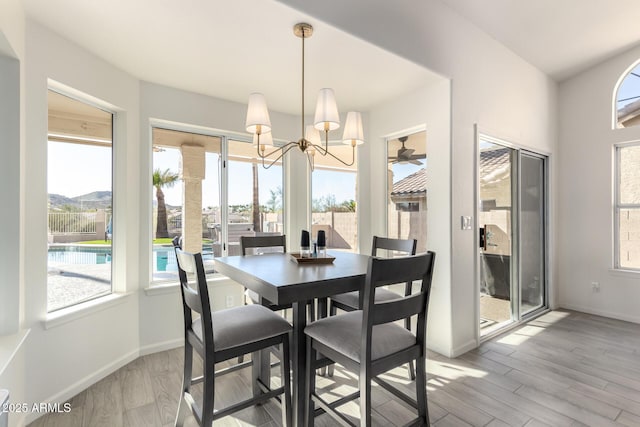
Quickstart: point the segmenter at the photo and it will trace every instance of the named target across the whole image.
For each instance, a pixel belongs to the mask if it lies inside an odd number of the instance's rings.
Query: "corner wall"
[[[28,258],[25,270],[25,326],[31,329],[26,346],[26,399],[30,402],[63,401],[138,355],[139,342],[137,294],[139,283],[139,252],[137,238],[122,238],[114,240],[113,282],[114,289],[132,293],[121,298],[117,304],[91,311],[80,317],[46,330],[47,306],[47,101],[48,78],[111,106],[116,111],[114,147],[114,228],[124,236],[139,229],[139,214],[137,210],[139,172],[138,167],[138,81],[88,52],[33,22],[27,20],[26,35],[26,122],[25,173],[24,212],[21,219],[27,224],[23,246]]]
[[[563,307],[614,318],[640,323],[638,304],[640,300],[640,273],[625,273],[613,270],[614,233],[613,222],[614,144],[640,140],[640,127],[612,129],[612,117],[616,85],[621,76],[640,58],[640,48],[634,48],[602,63],[560,84],[559,101],[560,130],[559,135],[559,209],[558,250],[560,261],[559,281],[560,285],[559,304]],[[600,282],[600,292],[593,292],[590,285],[594,281]]]

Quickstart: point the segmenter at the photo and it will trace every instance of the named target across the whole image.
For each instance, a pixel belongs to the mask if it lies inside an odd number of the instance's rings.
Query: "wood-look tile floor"
[[[485,343],[478,348],[456,359],[449,359],[430,352],[427,365],[430,420],[434,426],[528,426],[640,426],[640,325],[569,311],[554,311]],[[71,399],[72,411],[67,414],[49,414],[32,423],[32,427],[129,426],[172,426],[176,412],[181,380],[182,355],[181,348],[141,357]],[[397,399],[374,386],[374,426],[400,426],[413,417],[413,412]],[[268,427],[281,425],[279,405],[274,402],[262,406],[249,408],[213,423],[220,426],[261,426]],[[250,394],[248,369],[219,379],[216,386],[221,405],[226,405]],[[333,378],[318,377],[318,385],[329,399],[336,399],[355,390],[357,383],[356,377],[338,367]],[[406,368],[399,368],[386,375],[386,379],[410,391],[414,383],[407,381]],[[348,416],[357,416],[358,408],[355,402],[342,407]],[[317,419],[317,426],[334,426],[333,422],[324,415]]]

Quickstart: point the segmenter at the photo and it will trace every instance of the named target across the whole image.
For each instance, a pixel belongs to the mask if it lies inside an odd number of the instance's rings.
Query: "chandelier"
[[[313,125],[305,126],[305,64],[304,41],[313,34],[313,27],[306,23],[298,23],[293,28],[294,34],[302,40],[302,79],[301,102],[301,138],[296,141],[292,141],[280,147],[274,147],[271,132],[271,125],[265,97],[260,93],[252,93],[249,97],[246,120],[246,131],[252,133],[258,156],[262,161],[262,166],[267,169],[280,160],[287,153],[297,146],[306,156],[312,171],[314,170],[314,157],[316,153],[322,156],[330,156],[346,166],[352,166],[355,161],[355,147],[364,143],[361,113],[352,111],[347,113],[342,142],[352,148],[351,162],[342,160],[330,151],[328,133],[340,127],[340,119],[333,89],[329,88],[324,88],[319,91]],[[320,132],[324,132],[324,144],[321,143]]]

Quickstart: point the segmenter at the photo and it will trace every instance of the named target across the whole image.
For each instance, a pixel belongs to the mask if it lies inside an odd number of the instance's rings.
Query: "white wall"
[[[387,183],[387,149],[386,140],[391,134],[395,137],[414,131],[418,128],[426,129],[427,177],[427,204],[429,208],[427,219],[427,247],[436,253],[436,266],[431,297],[428,328],[429,348],[448,355],[451,344],[451,300],[448,286],[442,286],[451,282],[449,265],[451,240],[450,227],[451,184],[450,175],[450,82],[443,77],[440,82],[434,82],[422,88],[373,108],[370,113],[369,137],[366,144],[360,147],[359,180],[360,199],[368,202],[366,209],[360,209],[360,243],[361,253],[371,253],[371,235],[387,235],[387,218],[383,213],[387,211],[386,189]]]
[[[640,139],[640,127],[612,130],[613,111],[616,83],[640,58],[640,48],[634,48],[561,83],[559,94],[559,185],[558,202],[559,206],[558,251],[560,262],[559,278],[560,286],[559,304],[564,307],[639,323],[640,273],[623,273],[612,271],[613,261],[613,185],[614,173],[613,164],[614,144]],[[601,292],[594,293],[591,288],[592,281],[600,282]]]
[[[24,49],[24,11],[19,0],[7,0],[0,3],[0,144],[3,150],[0,159],[1,182],[0,187],[0,197],[3,201],[3,205],[0,209],[0,235],[3,236],[0,242],[0,388],[10,389],[11,400],[19,402],[25,400],[25,372],[26,348],[22,344],[24,336],[29,332],[23,330],[24,284],[23,278],[24,248],[21,244],[24,231],[24,223],[19,219],[24,207],[21,195],[24,190],[22,179],[24,175],[24,160],[23,156],[25,123],[24,116]],[[23,423],[24,418],[23,414],[9,414],[10,425],[17,425]]]
[[[29,401],[40,402],[50,399],[65,399],[137,355],[139,343],[137,292],[139,285],[139,252],[137,234],[139,219],[137,208],[139,172],[138,163],[138,81],[71,43],[33,22],[27,22],[26,35],[26,110],[25,189],[25,211],[22,217],[27,225],[23,244],[28,258],[25,270],[25,326],[32,329],[27,341],[26,366],[26,396]],[[115,289],[132,293],[117,304],[100,311],[92,311],[82,318],[48,329],[44,327],[47,311],[47,99],[48,78],[91,96],[96,100],[116,110],[114,148],[114,229],[121,237],[114,240],[114,268],[113,283]]]
[[[444,293],[449,292],[452,307],[447,354],[457,356],[477,344],[477,317],[474,232],[460,230],[460,215],[474,215],[474,155],[475,149],[474,124],[479,124],[483,129],[507,136],[514,142],[554,153],[556,145],[556,84],[545,75],[437,0],[405,0],[401,2],[391,2],[384,0],[356,0],[346,3],[339,0],[328,0],[321,3],[301,0],[279,0],[354,35],[413,61],[451,79],[451,131],[451,198],[450,223],[440,225],[451,228],[451,263],[446,266],[442,256],[437,260],[438,268],[451,269],[450,283],[439,283]],[[442,149],[443,158],[433,160],[446,162],[446,150]]]

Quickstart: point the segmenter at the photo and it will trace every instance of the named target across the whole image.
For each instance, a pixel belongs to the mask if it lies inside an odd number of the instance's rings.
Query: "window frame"
[[[218,172],[220,201],[222,249],[221,256],[228,256],[228,219],[229,165],[229,143],[233,141],[242,143],[253,144],[252,136],[237,132],[182,123],[150,118],[149,123],[149,138],[150,142],[149,151],[150,160],[149,169],[149,178],[153,171],[153,129],[157,128],[181,132],[197,134],[220,138],[219,168]],[[153,280],[153,202],[154,196],[152,191],[148,202],[149,220],[149,230],[150,234],[148,263],[149,277],[147,290],[153,294],[160,292],[163,288],[172,287],[179,283],[179,279],[169,279]],[[285,230],[288,217],[285,200],[287,191],[286,184],[287,169],[286,164],[288,155],[282,159],[283,219],[283,230]],[[217,272],[207,274],[208,280],[218,280],[224,277]],[[282,141],[274,140],[275,145],[281,145]]]
[[[111,117],[111,142],[110,146],[111,178],[111,236],[110,289],[108,293],[100,293],[76,302],[51,310],[48,301],[46,305],[47,319],[63,317],[71,313],[78,312],[103,301],[109,301],[114,298],[114,295],[121,294],[115,282],[116,272],[116,233],[117,229],[116,200],[117,195],[115,182],[116,174],[116,149],[118,111],[114,106],[85,93],[61,84],[53,80],[48,80],[47,93],[52,92],[88,106],[108,113]],[[47,120],[47,163],[49,158],[49,140],[50,128]],[[48,202],[49,192],[49,178],[47,169],[46,195]],[[48,300],[49,286],[48,279],[46,289]],[[49,264],[48,258],[49,252],[47,249],[47,268]],[[48,222],[49,209],[47,206],[47,224]],[[76,144],[90,146],[90,143]],[[47,113],[50,108],[47,102]],[[63,143],[65,141],[53,141]]]
[[[633,147],[640,147],[640,140],[628,142],[618,144],[614,144],[614,190],[613,213],[613,234],[614,238],[613,247],[613,270],[620,271],[635,272],[640,273],[640,268],[626,267],[621,266],[620,251],[620,212],[624,209],[638,209],[640,212],[640,203],[622,203],[620,194],[621,184],[621,153],[623,149]]]

